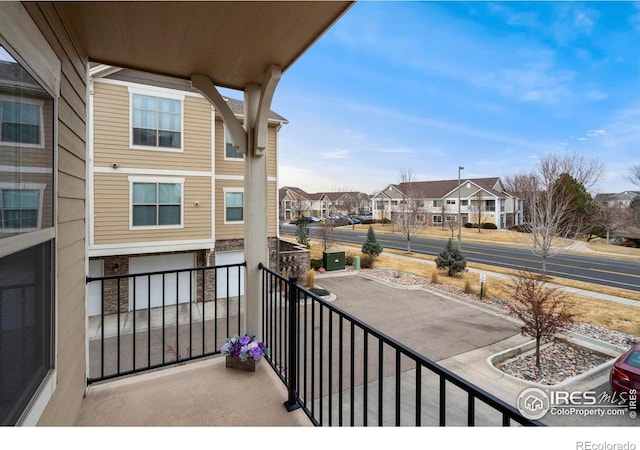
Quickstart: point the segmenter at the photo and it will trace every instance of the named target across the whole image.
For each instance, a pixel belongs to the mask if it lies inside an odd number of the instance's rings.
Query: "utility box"
[[[341,270],[345,269],[345,251],[323,251],[323,266],[326,271]]]

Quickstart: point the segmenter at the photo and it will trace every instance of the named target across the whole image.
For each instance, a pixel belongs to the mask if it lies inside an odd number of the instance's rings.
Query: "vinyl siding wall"
[[[142,230],[130,229],[130,187],[129,174],[111,174],[95,173],[94,178],[94,192],[95,244],[108,244],[199,239],[206,239],[211,238],[211,203],[210,199],[211,181],[210,177],[184,177],[183,197],[183,227],[176,229],[159,228],[150,230]],[[153,181],[155,177],[149,176],[149,181]],[[199,201],[199,206],[195,206],[195,201]],[[148,176],[132,175],[144,178]]]
[[[94,83],[94,168],[108,171],[94,173],[94,245],[162,241],[177,241],[197,239],[211,239],[212,234],[211,219],[211,168],[212,164],[211,119],[211,106],[205,99],[186,95],[183,104],[183,119],[184,147],[182,152],[130,149],[130,94],[127,86],[102,82],[98,79]],[[184,178],[183,197],[183,227],[146,230],[130,229],[130,188],[129,177],[148,177],[150,182],[157,176],[149,174],[148,170],[161,170],[169,173],[157,177]],[[173,171],[197,172],[198,176],[187,176]],[[113,163],[119,164],[117,169],[112,168]],[[163,96],[160,90],[157,96]]]
[[[57,324],[56,358],[57,384],[55,392],[40,418],[39,425],[53,425],[68,426],[74,424],[86,388],[85,349],[85,182],[86,140],[86,76],[87,58],[74,44],[70,35],[64,27],[53,3],[35,3],[25,2],[24,6],[42,32],[61,62],[61,89],[58,104],[58,136],[57,159],[58,168],[57,236],[56,244],[57,260],[56,276],[57,294],[56,312]]]

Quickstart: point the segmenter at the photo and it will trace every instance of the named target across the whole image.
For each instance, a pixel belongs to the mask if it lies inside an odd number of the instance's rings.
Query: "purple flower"
[[[250,356],[255,360],[259,360],[263,355],[263,354],[262,350],[258,347],[255,347],[250,349]]]
[[[221,351],[224,354],[228,354],[231,352],[232,348],[232,345],[229,341],[222,346]]]
[[[248,345],[251,341],[252,340],[250,336],[245,335],[239,339],[240,344],[244,346]]]

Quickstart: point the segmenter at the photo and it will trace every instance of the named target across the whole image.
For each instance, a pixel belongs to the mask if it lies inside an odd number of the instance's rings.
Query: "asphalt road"
[[[598,256],[561,253],[547,259],[547,274],[554,276],[640,292],[640,262],[623,260]],[[468,262],[483,264],[519,270],[520,269],[537,272],[541,272],[541,260],[539,256],[534,255],[530,249],[469,241],[462,241],[462,250]],[[427,238],[412,238],[411,252],[422,254],[436,256],[442,249],[446,242],[441,239]],[[335,241],[360,244],[366,240],[366,230],[353,230],[345,227],[334,229],[333,237]],[[402,250],[407,250],[406,240],[403,236],[378,233],[375,237],[384,248]],[[285,224],[282,228],[281,234],[294,236],[295,232],[295,225]],[[318,238],[317,227],[310,223],[310,237]]]

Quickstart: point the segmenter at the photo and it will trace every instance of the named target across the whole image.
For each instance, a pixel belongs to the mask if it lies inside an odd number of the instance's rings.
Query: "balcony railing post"
[[[297,277],[291,277],[288,281],[288,309],[289,313],[288,317],[289,339],[287,368],[288,382],[288,399],[283,403],[289,413],[301,407],[298,401],[298,389],[297,385],[298,377],[297,373],[298,361],[298,354],[297,343],[298,337],[297,324],[297,316],[299,300],[299,291],[297,287]]]

